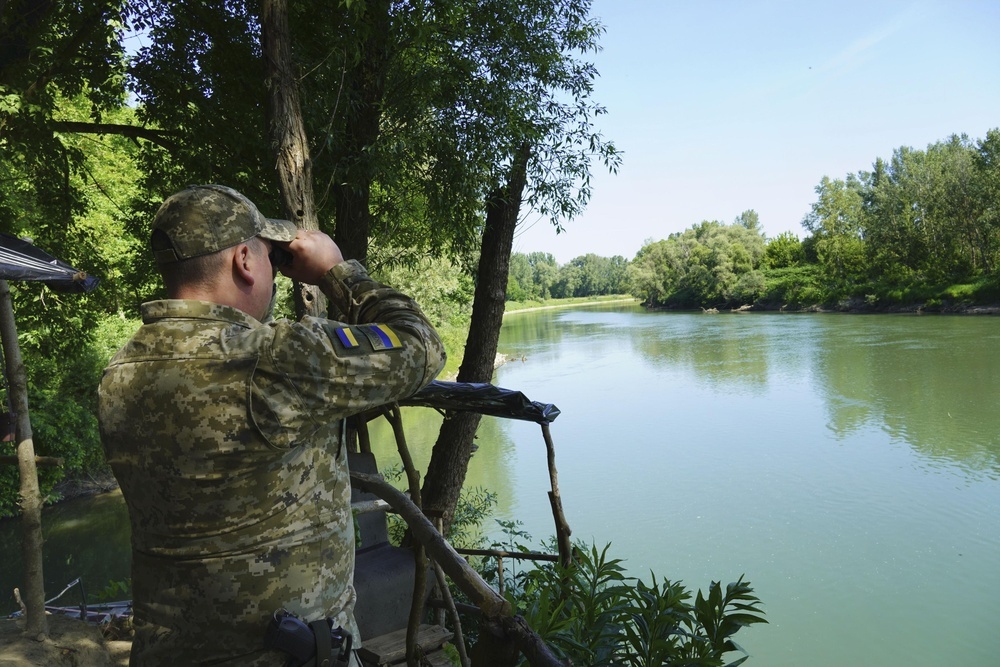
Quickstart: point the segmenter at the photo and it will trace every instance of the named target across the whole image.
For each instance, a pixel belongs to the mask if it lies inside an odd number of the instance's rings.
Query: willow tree
[[[305,134],[308,138],[319,228],[332,233],[348,257],[376,261],[405,261],[427,254],[452,253],[461,258],[479,255],[476,302],[459,380],[489,381],[502,317],[512,237],[523,202],[560,225],[583,209],[589,196],[590,165],[595,156],[616,167],[618,153],[593,127],[593,118],[603,110],[590,99],[596,70],[584,57],[596,49],[601,26],[589,16],[589,0],[537,0],[516,5],[503,1],[453,0],[431,4],[379,2],[295,3],[289,9],[290,54],[297,79]],[[265,208],[277,206],[270,169],[273,158],[265,130],[268,60],[262,57],[256,4],[218,0],[189,7],[156,0],[145,4],[150,40],[130,69],[146,120],[177,136],[180,150],[147,149],[147,182],[151,190],[168,191],[192,180],[220,180],[241,189]],[[463,484],[477,422],[455,415],[445,422],[424,487],[429,506],[448,516]],[[368,256],[371,241],[393,250],[392,256]]]
[[[458,381],[482,382],[491,380],[502,320],[513,236],[522,204],[546,216],[560,229],[562,223],[580,213],[590,196],[589,176],[592,159],[602,160],[611,170],[617,168],[618,154],[593,126],[594,118],[604,110],[591,99],[596,70],[585,56],[597,50],[602,27],[589,14],[590,2],[529,2],[513,7],[508,2],[484,2],[468,15],[463,31],[455,35],[456,50],[480,67],[468,67],[460,109],[477,109],[482,133],[493,147],[481,149],[493,158],[484,166],[487,180],[486,218],[471,325]],[[448,414],[435,445],[423,490],[425,506],[450,521],[466,474],[479,417],[471,413]]]

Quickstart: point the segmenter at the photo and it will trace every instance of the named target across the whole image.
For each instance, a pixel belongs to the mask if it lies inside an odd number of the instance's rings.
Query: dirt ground
[[[131,641],[107,641],[97,626],[80,620],[51,614],[48,618],[49,628],[49,638],[43,641],[26,637],[23,632],[23,620],[0,619],[0,667],[127,667]]]

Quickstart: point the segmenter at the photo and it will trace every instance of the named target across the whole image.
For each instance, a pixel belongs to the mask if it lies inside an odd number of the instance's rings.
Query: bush
[[[801,308],[829,303],[833,297],[823,278],[820,267],[816,263],[798,266],[768,270],[763,273],[764,281],[763,293],[757,302],[761,305],[772,308],[779,307]]]
[[[666,665],[721,666],[725,664],[724,656],[733,652],[743,653],[728,666],[740,665],[749,656],[731,639],[741,628],[766,621],[759,601],[749,583],[742,578],[724,588],[717,582],[712,582],[706,596],[699,590],[691,603],[692,593],[679,582],[660,580],[651,572],[649,583],[625,575],[620,559],[608,558],[609,544],[601,550],[577,544],[572,565],[568,568],[549,563],[533,566],[521,573],[514,572],[504,578],[507,597],[527,622],[561,658],[580,665],[646,667]],[[529,550],[517,540],[529,537],[519,528],[519,522],[500,522],[510,543],[493,546],[515,551]]]

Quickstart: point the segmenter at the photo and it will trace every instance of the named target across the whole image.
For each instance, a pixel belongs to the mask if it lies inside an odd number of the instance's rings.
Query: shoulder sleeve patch
[[[357,348],[359,344],[353,332],[350,327],[335,328],[336,335],[341,344],[347,349]]]
[[[382,324],[370,324],[357,327],[368,339],[372,346],[373,350],[383,350],[402,349],[404,345],[397,335],[388,325]]]

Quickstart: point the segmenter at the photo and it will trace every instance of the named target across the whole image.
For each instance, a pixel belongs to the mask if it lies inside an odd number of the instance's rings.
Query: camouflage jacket
[[[282,665],[287,655],[264,651],[262,643],[266,621],[281,606],[310,621],[327,615],[354,633],[354,540],[349,479],[340,423],[349,415],[408,396],[434,378],[445,362],[441,341],[413,300],[370,279],[359,263],[340,263],[325,276],[320,288],[352,324],[320,318],[262,323],[237,309],[207,302],[168,300],[143,304],[143,325],[108,364],[98,391],[102,444],[128,505],[132,532],[135,638],[132,651],[132,667],[170,665]]]

